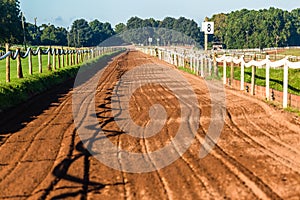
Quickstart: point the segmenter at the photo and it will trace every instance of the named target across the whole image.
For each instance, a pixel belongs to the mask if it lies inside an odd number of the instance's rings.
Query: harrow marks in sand
[[[211,153],[203,159],[199,159],[199,152],[208,130],[211,112],[209,93],[205,82],[200,78],[184,73],[184,77],[190,82],[197,96],[200,112],[199,128],[190,147],[180,158],[170,165],[162,169],[157,168],[157,163],[149,153],[161,148],[169,143],[174,137],[180,125],[180,103],[172,91],[162,87],[160,77],[155,69],[149,72],[142,71],[134,76],[150,78],[159,84],[146,84],[135,91],[130,99],[130,116],[137,126],[145,127],[149,121],[149,108],[155,104],[160,104],[165,107],[167,118],[162,129],[157,135],[147,138],[134,138],[125,133],[117,124],[113,115],[112,102],[116,100],[115,87],[122,76],[128,71],[142,65],[159,63],[172,67],[154,58],[149,57],[139,52],[132,51],[123,54],[116,58],[104,69],[96,91],[95,106],[98,121],[107,138],[120,149],[119,154],[124,150],[139,153],[144,153],[145,157],[156,171],[148,173],[129,173],[115,170],[104,165],[92,156],[83,145],[73,122],[72,107],[72,82],[68,83],[32,99],[24,106],[20,106],[5,116],[7,120],[1,122],[0,135],[0,199],[60,199],[64,198],[91,199],[249,199],[300,199],[300,126],[293,120],[293,116],[270,107],[262,102],[227,88],[226,93],[226,106],[227,110],[222,133],[217,145]],[[118,158],[118,163],[121,170],[129,164]],[[126,85],[122,88],[122,95],[126,95]]]

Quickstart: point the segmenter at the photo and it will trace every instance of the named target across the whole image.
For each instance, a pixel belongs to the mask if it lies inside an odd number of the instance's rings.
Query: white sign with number
[[[202,31],[206,33],[204,34],[214,34],[214,22],[203,22],[202,25]]]

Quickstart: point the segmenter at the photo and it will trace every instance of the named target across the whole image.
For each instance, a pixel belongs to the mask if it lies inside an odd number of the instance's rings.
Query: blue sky
[[[152,17],[156,19],[162,19],[167,16],[176,17],[184,16],[190,19],[194,19],[198,24],[207,16],[211,16],[215,13],[225,12],[225,13],[244,8],[251,9],[255,9],[268,8],[272,6],[286,10],[291,10],[300,7],[300,0],[213,0],[209,1],[197,0],[119,0],[108,0],[104,1],[98,0],[34,0],[21,0],[21,9],[25,14],[27,21],[33,22],[35,17],[37,17],[38,24],[49,23],[66,27],[70,26],[75,19],[84,18],[89,21],[94,19],[98,19],[103,22],[110,22],[113,26],[118,23],[121,22],[125,23],[130,17],[135,16],[146,18]]]

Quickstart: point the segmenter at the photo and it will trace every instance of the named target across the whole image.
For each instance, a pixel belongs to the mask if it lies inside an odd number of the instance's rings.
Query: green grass
[[[12,82],[18,80],[17,75],[17,61],[11,59],[10,65],[11,81]],[[0,60],[0,84],[2,84],[6,82],[6,60],[4,59],[5,60]],[[29,68],[28,57],[24,59],[21,59],[22,67],[22,69],[24,77],[28,77],[32,75],[29,74]],[[33,56],[32,58],[33,74],[37,74],[39,73],[38,64],[38,56]],[[43,55],[42,58],[42,63],[43,73],[47,73],[48,71],[48,65],[47,67],[48,59],[48,55]],[[51,55],[51,64],[53,61],[53,59]],[[58,66],[57,64],[56,68]]]
[[[297,114],[299,117],[300,115],[300,110],[296,108],[289,107],[285,109],[286,111]]]
[[[10,64],[10,76],[11,82],[13,82],[17,80],[17,61],[11,59]],[[2,84],[6,82],[5,78],[6,76],[6,60],[4,59],[5,60],[0,60],[0,84]],[[24,77],[26,77],[30,76],[29,71],[28,57],[26,58],[21,60],[22,64],[22,69]],[[39,69],[38,58],[38,56],[32,56],[32,68],[33,74],[37,74]],[[43,62],[42,67],[43,65],[43,72],[46,72],[48,67],[47,66],[48,61],[48,57],[47,55],[43,55],[42,58]],[[51,61],[52,63],[52,58]]]
[[[300,70],[289,69],[289,93],[293,94],[300,95]],[[270,88],[272,88],[279,91],[283,91],[283,69],[270,69]],[[265,80],[266,74],[266,70],[257,68],[256,71],[256,85],[262,86],[266,86],[266,82]],[[245,82],[250,83],[251,81],[252,68],[245,68]],[[239,80],[240,80],[240,67],[235,67],[234,74],[234,79]],[[223,67],[221,66],[220,65],[219,70],[220,76],[223,76]],[[227,78],[230,78],[230,67],[231,66],[227,67]]]
[[[196,73],[192,70],[189,68],[182,67],[178,67],[179,70],[184,71],[188,73],[196,75]]]
[[[100,58],[94,59],[79,65],[75,65],[58,69],[55,71],[48,71],[46,67],[46,58],[45,61],[45,65],[43,62],[44,69],[43,73],[38,73],[35,69],[35,73],[32,75],[26,75],[25,78],[21,79],[14,78],[10,83],[6,83],[2,81],[0,84],[0,110],[4,110],[19,104],[27,100],[31,97],[35,95],[43,92],[70,79],[76,76],[78,71],[83,64],[87,64],[86,67],[88,69],[91,63],[95,62]],[[113,54],[106,54],[101,57],[107,56]],[[36,69],[38,67],[33,67]],[[35,64],[32,66],[36,66]]]
[[[300,49],[286,49],[288,50],[284,50],[284,51],[279,53],[279,54],[288,55],[296,56],[300,56]]]

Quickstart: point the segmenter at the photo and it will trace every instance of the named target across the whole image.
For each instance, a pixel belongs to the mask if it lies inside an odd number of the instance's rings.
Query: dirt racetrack
[[[296,116],[274,108],[261,101],[237,91],[226,88],[226,114],[224,127],[218,143],[211,153],[203,159],[199,159],[199,152],[209,126],[211,110],[209,93],[204,80],[198,77],[180,71],[190,83],[198,97],[200,112],[200,125],[193,143],[183,156],[167,167],[148,173],[128,173],[116,170],[106,166],[96,159],[86,150],[79,137],[73,121],[72,108],[72,80],[43,94],[33,98],[25,104],[1,114],[0,129],[0,199],[300,199],[300,123]],[[125,72],[138,66],[149,63],[158,63],[171,66],[156,59],[136,51],[130,51],[118,56],[105,68],[97,88],[96,99],[96,109],[98,122],[106,135],[116,146],[129,151],[146,153],[156,150],[170,141],[178,129],[180,113],[179,103],[171,92],[163,88],[158,84],[148,84],[137,90],[131,98],[130,105],[130,112],[132,119],[137,125],[144,126],[149,120],[148,111],[151,105],[159,103],[165,107],[168,118],[164,127],[157,135],[146,139],[134,139],[122,131],[116,124],[112,115],[111,103],[114,87]],[[120,162],[121,168],[125,164]]]

